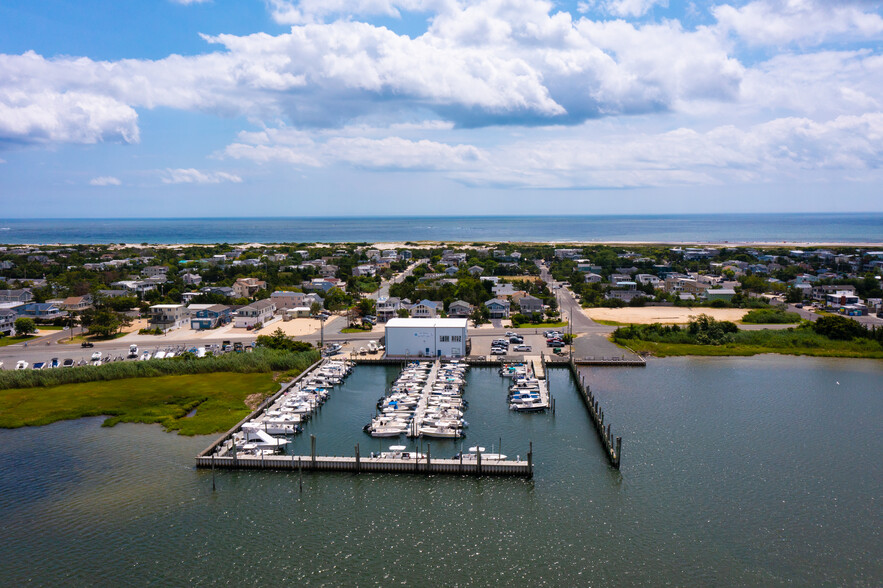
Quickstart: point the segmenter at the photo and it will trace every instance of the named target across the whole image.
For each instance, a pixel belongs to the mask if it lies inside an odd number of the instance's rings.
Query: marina
[[[501,452],[502,436],[494,452],[477,445],[466,450],[451,444],[463,439],[468,422],[463,418],[468,405],[461,395],[466,384],[467,364],[459,361],[417,361],[406,363],[382,397],[376,402],[375,415],[362,431],[381,443],[376,452],[362,449],[371,445],[354,442],[350,455],[318,455],[316,434],[309,434],[309,454],[298,449],[294,436],[304,430],[308,422],[333,395],[332,389],[343,384],[353,367],[348,361],[326,359],[318,362],[265,402],[254,412],[197,456],[196,465],[201,468],[236,469],[254,469],[367,473],[410,473],[472,475],[533,476],[533,443],[529,439],[525,444],[525,459],[519,455],[512,459]],[[419,448],[395,444],[384,450],[382,443],[403,436],[420,443]],[[363,401],[371,392],[361,388],[358,394]],[[437,455],[432,455],[432,443],[436,443]]]

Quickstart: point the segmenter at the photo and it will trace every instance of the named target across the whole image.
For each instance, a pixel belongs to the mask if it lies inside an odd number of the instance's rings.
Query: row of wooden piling
[[[604,412],[599,402],[594,396],[590,387],[586,385],[584,377],[579,373],[576,363],[571,360],[568,364],[574,377],[579,392],[586,405],[593,423],[602,443],[610,464],[616,469],[620,469],[622,438],[618,436],[614,438],[612,434],[612,424],[605,424]]]
[[[476,456],[476,460],[464,461],[462,454],[459,458],[449,459],[432,459],[428,449],[425,458],[409,459],[366,457],[360,456],[360,446],[356,444],[354,457],[342,456],[320,456],[316,454],[316,437],[311,434],[311,452],[309,456],[278,455],[266,455],[242,457],[234,455],[221,457],[213,455],[197,457],[197,467],[204,468],[291,470],[305,471],[331,471],[361,473],[407,473],[432,474],[518,476],[532,478],[533,474],[532,442],[527,455],[527,460],[482,460],[480,452]]]

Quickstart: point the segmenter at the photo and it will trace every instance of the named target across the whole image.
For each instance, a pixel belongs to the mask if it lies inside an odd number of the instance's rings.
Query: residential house
[[[182,280],[185,285],[195,286],[201,284],[203,278],[198,274],[190,273],[186,273],[181,276]]]
[[[554,250],[554,254],[557,259],[574,259],[580,256],[582,252],[580,249],[557,248]]]
[[[266,282],[262,280],[252,277],[248,277],[246,278],[238,278],[232,287],[236,297],[241,298],[252,298],[258,291],[266,288]]]
[[[700,296],[708,301],[722,300],[730,302],[736,294],[735,290],[730,288],[719,288],[715,289],[708,289]]]
[[[18,318],[18,314],[15,310],[8,308],[0,308],[0,334],[7,336],[13,335],[15,331],[14,326],[14,321]]]
[[[235,297],[235,293],[234,289],[230,287],[212,286],[208,286],[200,289],[200,292],[206,294],[211,294],[224,296],[227,298],[231,298]]]
[[[156,289],[156,284],[147,281],[135,280],[124,280],[111,283],[111,286],[118,288],[124,288],[131,294],[141,295],[145,293]]]
[[[393,318],[397,317],[399,311],[402,307],[400,298],[396,297],[384,297],[377,300],[375,307],[375,312],[378,322],[384,323]]]
[[[34,297],[30,289],[24,288],[26,289],[20,289],[0,290],[0,303],[6,302],[27,303],[33,301]]]
[[[147,266],[142,270],[142,274],[149,278],[161,276],[161,277],[165,278],[169,270],[169,268],[165,266],[158,265],[156,266]]]
[[[475,308],[469,303],[462,300],[456,300],[449,305],[448,312],[448,317],[453,318],[467,318],[471,316]]]
[[[158,304],[149,307],[149,318],[148,323],[150,328],[162,330],[164,332],[181,327],[185,324],[189,316],[189,310],[182,304]]]
[[[336,276],[339,269],[337,265],[325,265],[319,268],[319,272],[322,277],[327,278]]]
[[[257,324],[264,324],[272,318],[276,310],[275,302],[270,299],[266,299],[257,301],[249,305],[242,307],[236,311],[234,318],[234,327],[239,328],[248,328],[253,327]]]
[[[69,312],[80,312],[92,306],[93,299],[90,293],[83,296],[69,297],[61,301],[61,308]]]
[[[352,273],[353,276],[358,277],[364,276],[367,277],[374,277],[376,274],[376,266],[372,264],[363,264],[357,266],[353,268]]]
[[[603,279],[601,275],[593,272],[585,274],[585,279],[586,283],[600,283]]]
[[[315,304],[317,304],[321,307],[324,307],[324,302],[323,298],[316,293],[307,293],[304,297],[303,305],[306,306],[311,307]]]
[[[854,286],[850,285],[822,285],[812,287],[812,296],[813,300],[825,304],[827,303],[827,298],[829,294],[834,294],[839,292],[843,292],[850,296],[855,295],[856,290]]]
[[[496,298],[487,301],[484,303],[488,310],[491,319],[505,319],[510,317],[510,301]]]
[[[492,291],[496,297],[500,298],[503,297],[508,297],[515,293],[515,287],[510,283],[500,283],[492,286]]]
[[[38,320],[53,320],[62,317],[67,316],[68,313],[62,309],[60,305],[51,303],[35,303],[31,302],[17,307],[15,309],[19,316]]]
[[[484,270],[481,266],[477,265],[474,265],[468,268],[468,272],[473,276],[480,276]]]
[[[531,295],[527,295],[520,298],[518,302],[520,313],[529,315],[535,313],[542,313],[544,305],[542,300]]]
[[[623,282],[633,282],[632,277],[627,274],[621,274],[615,273],[610,276],[610,283],[614,286],[616,286]]]
[[[652,274],[638,274],[635,278],[636,281],[642,285],[651,284],[655,288],[660,287],[661,282],[659,278]]]
[[[229,306],[218,304],[191,304],[188,308],[190,315],[190,326],[192,330],[202,330],[213,329],[229,323],[232,317],[232,312]]]
[[[410,307],[410,316],[413,318],[437,318],[439,309],[441,307],[441,303],[424,299]]]
[[[449,276],[453,276],[457,274],[459,269],[455,266],[451,266],[446,269],[444,273]]]
[[[129,291],[125,289],[105,289],[97,291],[100,298],[110,298],[127,297],[131,295]]]
[[[281,291],[276,291],[271,294],[270,299],[275,302],[277,310],[285,310],[300,307],[307,306],[304,301],[306,294],[303,292]]]

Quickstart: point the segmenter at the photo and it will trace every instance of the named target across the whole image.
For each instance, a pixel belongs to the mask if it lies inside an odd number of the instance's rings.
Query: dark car
[[[89,348],[94,347],[94,343],[87,341],[81,343],[81,347],[85,348]]]

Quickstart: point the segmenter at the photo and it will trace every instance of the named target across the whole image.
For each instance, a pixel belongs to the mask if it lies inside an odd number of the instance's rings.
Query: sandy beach
[[[627,307],[623,308],[591,308],[582,310],[585,314],[594,320],[613,321],[626,324],[648,324],[655,323],[686,324],[691,316],[705,314],[715,319],[735,322],[740,320],[749,310],[725,308],[721,309],[711,308],[671,307]]]

